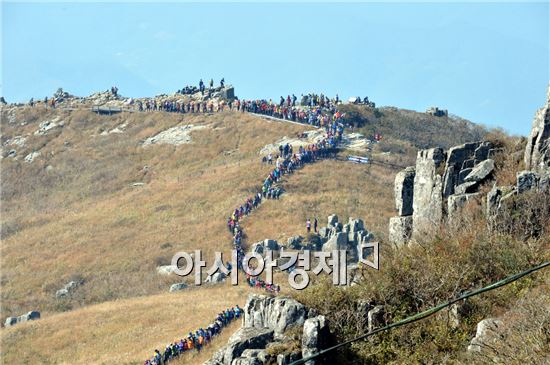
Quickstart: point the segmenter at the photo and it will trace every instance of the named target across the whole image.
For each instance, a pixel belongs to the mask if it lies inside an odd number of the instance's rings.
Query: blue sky
[[[42,98],[60,87],[76,95],[86,95],[117,85],[121,94],[134,97],[170,93],[188,84],[197,84],[200,77],[217,81],[222,77],[234,86],[240,98],[273,97],[294,93],[323,92],[343,98],[367,95],[378,104],[418,110],[434,105],[448,108],[450,112],[483,124],[501,127],[513,133],[527,135],[534,113],[546,100],[546,90],[549,80],[549,2],[523,3],[252,3],[19,3],[2,2],[2,95],[9,101],[26,101],[31,97]]]

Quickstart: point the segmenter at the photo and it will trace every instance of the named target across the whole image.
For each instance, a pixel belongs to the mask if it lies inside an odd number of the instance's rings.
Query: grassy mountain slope
[[[172,341],[176,332],[182,334],[205,324],[201,311],[181,323],[172,323],[161,314],[157,322],[167,326],[168,332],[154,331],[134,345],[138,323],[146,327],[153,318],[143,306],[153,304],[156,312],[170,313],[176,304],[194,300],[200,291],[172,295],[162,294],[179,278],[158,276],[155,266],[168,264],[175,251],[202,249],[209,262],[214,251],[230,252],[231,240],[224,222],[230,211],[258,188],[271,167],[260,164],[259,149],[286,136],[294,136],[308,127],[263,120],[255,116],[231,112],[208,115],[178,115],[160,112],[146,113],[126,113],[110,116],[100,116],[83,110],[71,111],[18,108],[15,115],[2,111],[2,133],[3,157],[12,148],[17,150],[17,160],[7,156],[1,161],[2,235],[1,276],[2,318],[36,309],[42,312],[42,320],[1,330],[4,359],[13,359],[22,352],[26,363],[40,362],[41,355],[52,363],[105,363],[127,359],[141,359],[155,348]],[[284,240],[290,236],[304,233],[305,218],[317,217],[323,226],[327,215],[335,213],[345,220],[350,216],[363,218],[368,229],[383,241],[386,234],[388,218],[393,215],[393,181],[396,169],[386,166],[363,166],[341,161],[323,161],[306,167],[282,181],[287,193],[278,201],[268,201],[243,222],[249,243],[268,238]],[[386,135],[374,152],[400,152],[385,158],[390,161],[410,164],[419,145],[384,132],[381,121],[377,132]],[[174,126],[188,124],[207,126],[191,133],[192,143],[180,145],[154,145],[144,148],[141,144],[145,139]],[[94,326],[100,313],[113,324],[100,327],[101,336],[115,338],[116,346],[108,350],[92,331],[78,332],[87,349],[66,349],[80,321],[84,327]],[[228,287],[209,308],[214,312],[245,300],[243,289]],[[84,282],[69,299],[55,299],[55,291],[73,279]],[[40,123],[58,117],[65,125],[51,129],[43,135],[34,135]],[[477,137],[466,131],[449,136],[448,143],[459,144]],[[56,353],[49,351],[47,342],[36,340],[54,336],[58,345]],[[24,352],[14,344],[33,342],[32,351]],[[17,136],[27,137],[24,146],[9,144]],[[25,162],[24,157],[34,151],[41,151],[32,163]],[[127,336],[118,336],[126,327],[133,328]],[[402,150],[393,150],[393,144],[405,146]],[[423,143],[440,143],[427,137]],[[102,134],[118,128],[124,132]],[[140,349],[130,355],[132,346]],[[401,126],[406,129],[408,119]],[[137,181],[144,186],[133,186]],[[369,132],[367,125],[361,131]]]

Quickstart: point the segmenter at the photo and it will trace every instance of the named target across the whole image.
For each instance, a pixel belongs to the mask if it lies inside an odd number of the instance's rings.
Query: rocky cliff
[[[494,156],[501,151],[488,141],[481,141],[454,146],[446,151],[441,148],[422,150],[418,152],[415,166],[409,167],[397,174],[394,187],[395,205],[398,215],[389,220],[389,240],[396,245],[402,245],[412,240],[417,242],[425,237],[432,237],[443,222],[451,222],[459,216],[460,209],[470,200],[481,198],[479,189],[481,185],[492,181],[495,169]],[[534,189],[541,191],[548,189],[550,182],[550,87],[546,103],[536,114],[524,154],[525,171],[517,172],[517,182],[515,186],[499,187],[495,186],[487,196],[487,214],[491,221],[503,208],[506,201],[521,193]]]
[[[217,351],[211,359],[203,365],[261,365],[275,362],[280,365],[286,364],[317,352],[329,343],[330,333],[327,319],[293,299],[282,297],[273,297],[262,295],[250,295],[244,308],[244,315],[241,328],[231,336],[227,345]],[[301,335],[301,349],[295,349],[290,343],[295,339],[287,333],[292,329],[298,329]],[[307,365],[321,364],[321,362],[310,361]],[[277,351],[276,348],[287,349],[286,351]]]

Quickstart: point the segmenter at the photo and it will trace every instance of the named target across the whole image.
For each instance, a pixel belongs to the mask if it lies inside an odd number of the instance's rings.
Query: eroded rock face
[[[243,327],[247,328],[251,327],[258,328],[268,328],[274,330],[274,336],[277,338],[281,337],[286,329],[294,325],[302,325],[307,318],[308,312],[305,306],[293,299],[282,297],[272,297],[261,295],[250,295],[244,309]]]
[[[482,142],[475,142],[473,143],[467,143],[450,148],[448,152],[444,177],[444,185],[443,194],[445,198],[454,193],[454,187],[462,183],[459,178],[462,170],[466,168],[472,168],[475,163],[475,157],[476,153]]]
[[[442,220],[443,211],[442,206],[443,180],[440,169],[445,160],[445,154],[442,148],[434,148],[432,149],[419,151],[417,156],[416,167],[416,173],[414,181],[413,208],[413,230],[412,235],[413,239],[421,238],[434,229],[439,226]]]
[[[517,173],[517,189],[518,193],[522,193],[528,191],[537,187],[540,179],[540,175],[533,171],[522,171]]]
[[[415,167],[408,167],[396,175],[394,186],[395,205],[399,216],[405,216],[412,215],[413,211],[413,200],[415,172]]]
[[[213,364],[232,365],[236,359],[240,358],[246,349],[264,349],[268,343],[273,340],[274,331],[268,328],[246,327],[242,327],[230,337],[228,344],[216,352],[210,361],[204,364]],[[243,358],[242,362],[246,363]]]
[[[348,240],[348,234],[344,232],[338,232],[331,236],[327,242],[323,245],[323,251],[341,250],[345,250],[347,248]]]
[[[18,317],[8,317],[5,321],[4,325],[5,327],[9,327],[19,323],[40,319],[40,315],[41,316],[39,311],[31,311],[27,313]]]
[[[481,162],[472,169],[472,170],[464,179],[465,182],[470,182],[481,183],[490,176],[493,172],[495,167],[494,160],[488,159]]]
[[[170,292],[174,292],[186,289],[188,286],[187,284],[183,283],[176,283],[171,285],[169,290]]]
[[[413,217],[409,216],[401,217],[399,216],[390,218],[389,225],[389,240],[395,245],[400,246],[406,244],[411,238],[413,223]]]
[[[531,132],[528,138],[524,158],[526,168],[531,170],[538,171],[544,170],[550,168],[550,85],[548,91],[546,104],[536,112],[533,122]]]
[[[502,321],[498,319],[493,318],[489,318],[483,320],[479,322],[477,326],[476,335],[471,341],[469,346],[467,350],[470,352],[481,352],[484,346],[488,346],[491,347],[493,343],[500,339],[499,331],[499,327],[502,326]]]
[[[330,334],[328,324],[326,318],[321,315],[306,320],[303,327],[302,344],[302,357],[305,358],[319,352],[321,349],[326,348],[328,338]],[[305,363],[307,365],[318,365],[322,362],[314,360],[310,360]]]

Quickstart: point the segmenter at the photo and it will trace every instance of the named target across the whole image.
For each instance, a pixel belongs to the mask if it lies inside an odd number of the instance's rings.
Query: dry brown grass
[[[222,309],[238,304],[244,305],[247,295],[252,290],[245,286],[228,288],[229,283],[223,285],[196,289],[191,289],[177,293],[163,294],[146,297],[107,302],[64,313],[55,314],[36,321],[29,322],[1,330],[2,342],[2,363],[10,364],[142,364],[144,360],[152,355],[155,347],[162,351],[167,344],[183,337],[189,332],[208,325]],[[240,321],[236,321],[223,330],[221,335],[217,337],[199,354],[192,352],[181,357],[175,364],[198,364],[209,358],[215,350],[226,343],[228,338],[240,325]]]
[[[26,147],[18,149],[19,160],[2,159],[2,250],[1,254],[2,318],[36,309],[42,312],[41,320],[2,331],[4,347],[2,358],[9,363],[20,354],[26,363],[82,363],[91,355],[90,364],[140,360],[184,330],[202,325],[208,313],[196,315],[194,322],[173,325],[173,333],[160,331],[174,314],[186,313],[184,304],[198,308],[203,305],[215,312],[245,300],[241,289],[229,289],[218,302],[205,292],[193,290],[193,301],[177,300],[180,296],[161,295],[178,277],[159,277],[154,267],[168,262],[176,251],[202,249],[209,263],[213,251],[222,250],[229,254],[231,238],[226,229],[225,220],[230,211],[258,188],[271,167],[261,164],[258,150],[284,136],[293,136],[307,127],[265,121],[253,116],[230,113],[211,115],[178,115],[162,113],[121,114],[108,117],[81,111],[50,111],[23,109],[18,112],[18,122],[27,121],[25,126],[2,123],[2,141],[17,135],[29,135]],[[321,227],[330,213],[337,213],[343,219],[353,216],[365,219],[368,229],[380,235],[385,235],[387,218],[392,214],[392,188],[394,171],[378,166],[365,167],[346,162],[325,161],[306,167],[282,181],[287,193],[278,201],[268,201],[243,222],[250,242],[270,237],[281,239],[303,233],[305,217],[318,216]],[[192,144],[179,146],[163,145],[142,148],[139,141],[180,123],[187,124],[207,124],[214,128],[192,132]],[[33,136],[39,122],[61,115],[66,125],[43,136]],[[68,299],[55,300],[55,291],[74,278],[85,281]],[[126,133],[101,136],[102,131],[109,130],[127,121]],[[28,152],[40,149],[42,155],[31,164],[21,161]],[[286,291],[285,275],[278,273],[276,279]],[[33,342],[33,346],[24,349],[14,344]],[[131,187],[132,182],[146,182],[144,187]],[[81,340],[71,347],[76,332]],[[148,330],[153,323],[158,323],[158,330]],[[138,338],[140,331],[148,332],[143,339]],[[102,322],[101,315],[108,319],[109,325]]]

